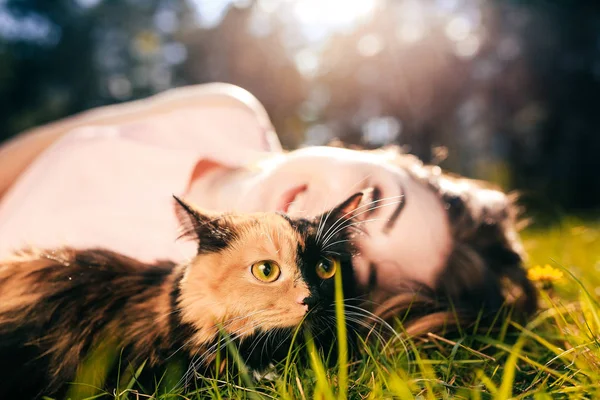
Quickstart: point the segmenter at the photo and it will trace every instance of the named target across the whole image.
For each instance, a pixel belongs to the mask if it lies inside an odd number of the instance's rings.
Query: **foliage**
[[[20,131],[95,107],[147,96],[187,82],[177,74],[178,63],[170,62],[168,50],[177,51],[177,34],[188,25],[188,8],[185,0],[166,1],[156,0],[130,1],[56,0],[8,0],[0,3],[0,87],[0,141]],[[160,17],[173,20],[171,24],[160,23]]]

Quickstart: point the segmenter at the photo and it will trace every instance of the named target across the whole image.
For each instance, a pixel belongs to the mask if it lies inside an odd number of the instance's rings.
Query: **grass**
[[[163,399],[266,399],[270,398],[293,399],[374,399],[378,398],[417,399],[592,399],[600,397],[600,222],[586,223],[576,220],[566,220],[560,225],[544,229],[531,229],[523,233],[525,245],[530,257],[527,267],[550,264],[553,272],[550,277],[538,276],[541,293],[541,311],[524,327],[508,320],[500,321],[501,330],[493,333],[464,332],[454,337],[430,335],[420,339],[393,342],[386,346],[376,339],[365,342],[362,357],[343,363],[334,368],[327,368],[311,341],[307,342],[310,364],[304,367],[296,362],[297,352],[292,352],[281,368],[282,372],[276,380],[255,382],[246,373],[234,375],[226,371],[219,376],[198,381],[197,389],[185,393],[167,392],[144,395],[127,386],[123,391],[106,396],[122,400],[150,398]],[[339,350],[344,351],[345,341]]]

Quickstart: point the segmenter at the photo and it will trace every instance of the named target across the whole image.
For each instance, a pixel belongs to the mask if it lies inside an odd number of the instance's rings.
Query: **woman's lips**
[[[292,188],[286,191],[283,195],[277,207],[277,211],[282,212],[288,212],[290,206],[294,201],[299,194],[307,190],[307,185],[301,185]]]

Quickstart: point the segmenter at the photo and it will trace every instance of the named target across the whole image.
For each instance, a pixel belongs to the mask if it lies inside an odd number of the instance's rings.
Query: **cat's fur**
[[[69,388],[67,383],[77,378],[87,357],[98,347],[107,346],[117,350],[117,361],[107,365],[107,381],[98,383],[110,390],[115,387],[118,369],[123,373],[146,362],[143,372],[148,376],[160,375],[168,361],[178,359],[188,368],[200,369],[211,361],[219,345],[220,328],[234,338],[244,360],[251,366],[260,368],[288,351],[287,341],[305,318],[315,327],[333,313],[334,279],[320,279],[314,267],[325,257],[336,257],[340,260],[345,294],[351,297],[355,289],[351,265],[348,224],[363,197],[359,192],[329,213],[311,220],[292,219],[282,214],[267,213],[244,215],[208,215],[177,199],[178,211],[185,235],[198,241],[198,255],[188,263],[179,265],[166,261],[149,264],[103,249],[76,250],[71,248],[26,252],[0,264],[0,398],[28,399],[46,395],[64,395]],[[251,264],[263,260],[274,260],[281,268],[281,278],[272,283],[259,282],[251,273]],[[268,347],[264,341],[266,332],[278,339]],[[331,330],[325,337],[334,340]],[[333,234],[325,244],[327,233]]]

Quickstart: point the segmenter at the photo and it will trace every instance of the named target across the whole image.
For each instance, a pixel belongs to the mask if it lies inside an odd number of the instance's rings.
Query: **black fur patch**
[[[0,398],[35,398],[41,395],[53,395],[61,397],[69,389],[66,383],[74,379],[77,368],[85,357],[105,338],[110,338],[123,350],[121,367],[148,360],[148,371],[159,366],[164,354],[182,344],[190,335],[188,327],[178,324],[162,326],[156,323],[157,316],[148,306],[161,296],[169,277],[175,270],[175,264],[168,262],[148,264],[105,250],[76,251],[67,249],[63,251],[65,262],[50,262],[44,268],[32,271],[28,276],[33,281],[26,281],[42,288],[39,300],[32,304],[28,310],[14,310],[14,323],[0,324],[0,374],[4,383],[0,386]],[[118,365],[113,365],[107,376],[116,380]],[[131,332],[131,328],[141,322],[148,328],[142,331]],[[0,302],[3,286],[8,282],[0,281]],[[0,318],[7,320],[11,316],[5,313]]]
[[[229,221],[226,215],[212,216],[214,215],[207,215],[197,210],[189,204],[175,196],[173,196],[175,200],[176,214],[180,222],[182,232],[180,237],[184,238],[188,238],[197,242],[198,246],[198,254],[206,254],[221,251],[230,245],[232,241],[238,238],[238,234],[233,223]]]

